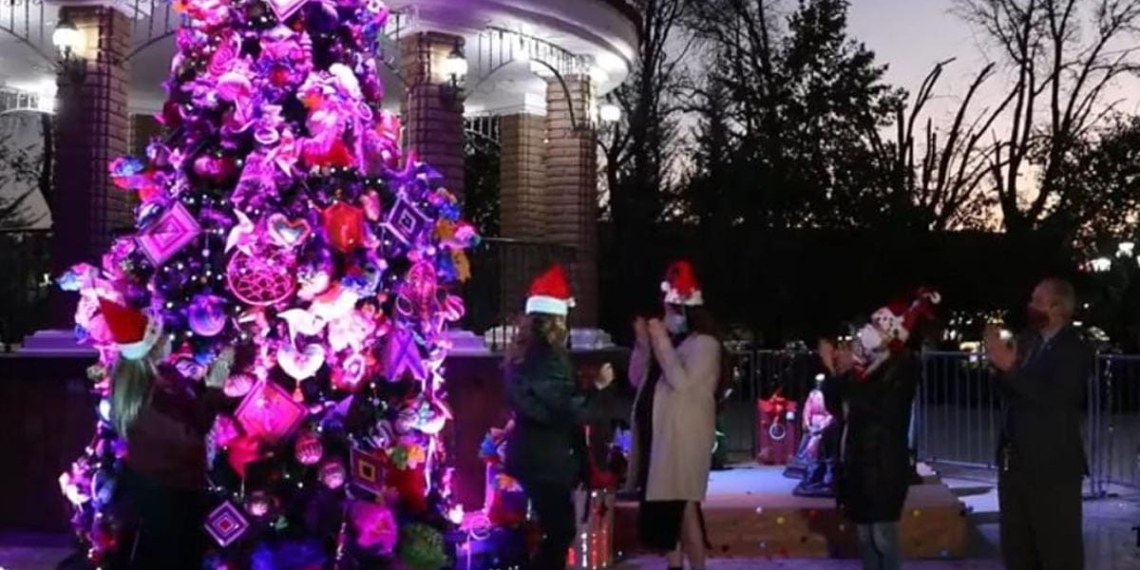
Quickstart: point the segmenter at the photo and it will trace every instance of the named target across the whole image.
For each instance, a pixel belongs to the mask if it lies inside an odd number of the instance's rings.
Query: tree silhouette
[[[1115,81],[1140,69],[1140,43],[1136,42],[1140,23],[1140,0],[958,0],[959,13],[996,47],[996,58],[1005,72],[1006,94],[1000,104],[988,112],[1005,134],[998,134],[989,159],[990,177],[1007,231],[1014,233],[1043,229],[1061,236],[1071,236],[1084,221],[1070,213],[1075,203],[1084,199],[1065,171],[1072,155],[1115,108],[1110,91]]]

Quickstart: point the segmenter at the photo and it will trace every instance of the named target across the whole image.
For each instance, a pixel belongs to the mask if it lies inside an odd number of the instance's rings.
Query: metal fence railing
[[[916,396],[912,436],[920,460],[933,464],[993,469],[1001,416],[1001,397],[996,375],[980,353],[925,351],[922,355],[922,379]],[[1095,496],[1103,496],[1111,486],[1140,487],[1140,355],[1101,354],[1087,385],[1083,429],[1090,473],[1088,491]],[[754,457],[757,451],[756,430],[757,399],[770,396],[777,388],[787,397],[801,403],[812,388],[820,367],[814,353],[803,351],[735,350],[733,354],[739,383],[722,419],[730,453]]]
[[[24,231],[0,230],[0,265],[3,275],[0,279],[0,346],[5,349],[44,325],[47,319],[47,301],[50,284],[48,277],[50,269],[50,232],[33,230]]]
[[[482,335],[487,329],[506,324],[513,324],[513,320],[523,309],[530,280],[554,263],[569,264],[575,260],[575,250],[571,247],[548,243],[498,238],[489,238],[484,240],[475,248],[468,252],[472,273],[471,279],[463,285],[462,291],[467,311],[462,327]]]

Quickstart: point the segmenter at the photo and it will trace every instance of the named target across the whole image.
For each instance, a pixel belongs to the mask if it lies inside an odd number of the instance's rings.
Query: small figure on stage
[[[1030,328],[1010,344],[995,326],[986,331],[985,343],[989,359],[998,370],[1004,410],[998,450],[1001,547],[1006,568],[1010,570],[1081,570],[1084,566],[1082,527],[1082,481],[1088,470],[1081,437],[1082,405],[1086,383],[1094,371],[1095,355],[1092,347],[1071,323],[1077,300],[1072,285],[1060,279],[1047,279],[1034,288],[1028,310]]]
[[[818,353],[825,372],[816,376],[816,388],[811,391],[805,404],[804,415],[805,432],[809,435],[804,440],[803,448],[796,458],[803,466],[802,480],[792,492],[797,496],[822,498],[835,496],[835,474],[840,457],[840,441],[843,429],[841,400],[833,389],[837,383],[844,382],[836,367],[836,345],[831,339],[820,339]]]
[[[921,320],[932,317],[932,306],[940,300],[936,293],[921,290],[917,300],[909,305],[892,305],[876,311],[867,325],[860,330],[850,350],[845,345],[835,350],[834,369],[843,379],[825,384],[825,398],[830,402],[838,402],[844,414],[844,429],[840,445],[841,462],[836,483],[837,503],[844,515],[856,525],[864,570],[898,570],[901,566],[901,555],[898,542],[898,525],[910,484],[911,467],[909,457],[908,433],[912,403],[920,376],[920,363],[908,345],[910,334]]]
[[[700,506],[706,496],[715,436],[717,398],[721,384],[731,379],[718,329],[710,313],[703,305],[702,294],[689,263],[681,260],[670,267],[664,283],[664,321],[637,319],[634,324],[636,342],[630,362],[630,380],[639,389],[634,406],[633,439],[628,484],[640,491],[639,535],[645,547],[665,554],[669,569],[680,569],[686,557],[692,570],[703,570],[709,545]]]
[[[588,419],[585,397],[578,396],[567,348],[569,333],[566,318],[572,303],[565,275],[561,267],[555,266],[533,282],[526,305],[526,314],[508,351],[506,359],[507,399],[514,416],[514,428],[508,436],[504,466],[506,473],[518,481],[526,492],[543,532],[541,542],[531,562],[530,570],[565,570],[569,551],[577,529],[573,492],[586,472],[588,464],[582,430]]]

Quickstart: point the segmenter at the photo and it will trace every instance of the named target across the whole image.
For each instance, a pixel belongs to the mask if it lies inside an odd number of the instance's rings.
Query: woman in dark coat
[[[519,482],[527,494],[543,532],[542,540],[530,566],[531,570],[565,570],[569,551],[576,533],[576,519],[572,493],[581,480],[586,464],[583,424],[588,421],[584,398],[577,395],[566,344],[568,335],[566,316],[569,306],[569,296],[562,270],[558,266],[534,282],[527,304],[527,311],[507,356],[507,400],[514,414],[514,428],[508,437],[504,470]]]
[[[838,376],[825,384],[825,398],[830,406],[838,402],[844,417],[840,451],[841,459],[836,488],[838,505],[844,515],[856,525],[864,570],[897,570],[902,567],[898,541],[898,523],[902,514],[912,475],[908,437],[912,403],[920,376],[919,361],[907,344],[909,333],[920,317],[928,316],[933,297],[921,296],[919,300],[905,309],[885,308],[873,314],[872,322],[861,331],[855,345],[858,354],[853,354],[848,346],[837,348],[832,367]]]

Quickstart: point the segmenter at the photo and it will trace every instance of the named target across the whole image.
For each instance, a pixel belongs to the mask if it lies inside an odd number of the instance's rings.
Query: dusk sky
[[[953,0],[851,0],[849,19],[850,34],[876,52],[879,61],[890,64],[887,80],[914,93],[935,63],[951,58],[958,58],[946,69],[934,93],[941,98],[929,106],[936,120],[942,115],[951,114],[957,109],[957,97],[963,94],[976,74],[988,59],[984,52],[992,47],[984,36],[976,36],[971,28],[954,10],[957,2]],[[1112,90],[1122,101],[1119,110],[1131,113],[1140,111],[1140,81],[1133,80]],[[979,92],[990,96],[980,100],[988,103],[996,99],[1001,76],[990,79],[990,89]]]

